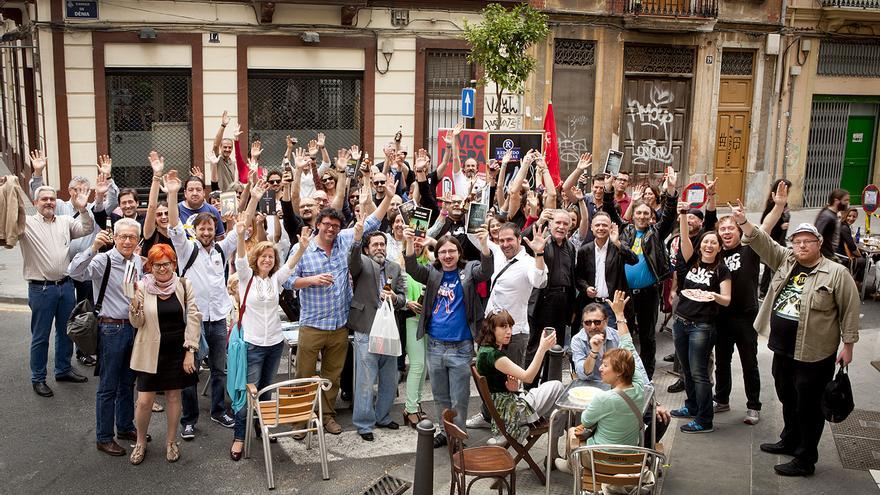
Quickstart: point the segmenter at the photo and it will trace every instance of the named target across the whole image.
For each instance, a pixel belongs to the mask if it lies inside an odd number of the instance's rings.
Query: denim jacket
[[[818,362],[837,352],[841,339],[845,344],[858,342],[859,316],[860,304],[856,285],[852,277],[844,266],[821,256],[819,264],[808,273],[804,288],[794,353],[794,359],[803,362]],[[763,335],[768,336],[773,303],[783,289],[792,270],[797,262],[792,249],[780,245],[759,228],[755,228],[751,236],[743,235],[742,244],[751,246],[765,264],[774,272],[768,293],[761,306],[754,327]]]

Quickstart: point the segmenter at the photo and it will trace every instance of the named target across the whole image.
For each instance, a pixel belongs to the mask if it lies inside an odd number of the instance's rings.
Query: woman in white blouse
[[[237,253],[235,263],[239,279],[240,313],[243,338],[247,345],[247,383],[255,383],[258,390],[270,385],[274,380],[282,355],[284,346],[280,320],[278,314],[278,301],[283,282],[287,280],[296,264],[309,246],[311,236],[308,228],[304,228],[300,236],[298,249],[285,264],[281,265],[279,256],[273,243],[268,241],[258,242],[247,252],[245,245],[244,234],[249,222],[241,217],[235,226],[238,237]],[[246,430],[246,407],[235,413],[234,440],[230,452],[231,460],[238,461],[241,457]]]

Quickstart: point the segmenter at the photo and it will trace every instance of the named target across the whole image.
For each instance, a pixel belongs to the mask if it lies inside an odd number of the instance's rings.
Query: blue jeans
[[[685,384],[686,398],[685,405],[700,425],[708,428],[712,426],[714,415],[712,389],[708,369],[710,355],[715,344],[716,332],[713,324],[684,321],[676,317],[673,327],[673,335],[676,354],[680,362],[682,375]]]
[[[99,324],[99,336],[98,363],[100,380],[96,395],[96,435],[98,444],[112,441],[114,436],[114,418],[117,433],[125,433],[134,431],[134,386],[136,373],[130,368],[131,353],[133,348],[134,328],[129,324]]]
[[[211,392],[211,416],[216,417],[228,412],[225,401],[227,371],[226,367],[227,359],[227,328],[225,319],[211,322],[202,321],[202,331],[208,345],[208,356],[210,368]],[[182,412],[180,421],[181,425],[195,425],[199,417],[199,411],[198,400],[199,392],[197,384],[182,390]],[[197,361],[196,366],[201,365]]]
[[[450,408],[456,411],[455,424],[466,432],[466,427],[465,423],[468,416],[468,404],[470,393],[470,366],[473,356],[473,341],[449,342],[433,339],[428,334],[427,353],[427,359],[431,386],[435,404],[438,423],[442,423],[442,414],[445,409]]]
[[[283,341],[271,346],[259,346],[249,343],[247,345],[247,383],[256,385],[259,390],[275,382],[275,379],[284,349],[285,344]],[[244,407],[235,414],[234,440],[244,440],[246,432],[247,407]],[[269,400],[268,396],[264,395],[258,398],[262,400]]]
[[[28,284],[28,303],[32,312],[31,323],[31,329],[32,337],[30,349],[31,382],[45,382],[47,373],[48,349],[53,320],[55,324],[55,361],[54,372],[56,377],[65,375],[71,371],[71,358],[74,346],[66,334],[66,327],[68,319],[75,305],[75,298],[73,284],[69,280],[61,285],[46,285]]]
[[[369,335],[361,332],[354,332],[354,339],[355,393],[352,421],[359,434],[370,433],[376,424],[387,425],[392,421],[390,414],[397,390],[397,358],[368,352]],[[373,391],[373,386],[378,378],[378,398]]]

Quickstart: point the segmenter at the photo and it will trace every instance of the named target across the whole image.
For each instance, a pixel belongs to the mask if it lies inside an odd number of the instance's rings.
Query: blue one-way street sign
[[[461,98],[461,116],[464,118],[474,118],[475,112],[475,88],[463,88]]]

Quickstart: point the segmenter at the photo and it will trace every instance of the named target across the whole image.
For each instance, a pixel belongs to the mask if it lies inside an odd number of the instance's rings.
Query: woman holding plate
[[[705,433],[713,431],[714,412],[713,408],[712,387],[708,371],[710,355],[716,340],[714,321],[721,306],[729,306],[731,298],[731,275],[721,256],[721,243],[716,231],[707,231],[697,238],[697,250],[689,236],[681,236],[680,247],[676,264],[679,300],[674,315],[673,335],[676,354],[680,362],[687,397],[684,406],[669,413],[675,418],[694,418],[680,428],[683,433]],[[687,220],[688,204],[680,202],[678,206],[681,232],[687,232],[688,226]]]

